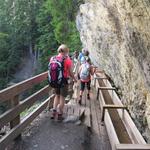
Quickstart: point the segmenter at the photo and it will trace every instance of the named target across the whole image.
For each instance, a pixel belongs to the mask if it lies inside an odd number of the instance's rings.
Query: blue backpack
[[[89,63],[85,62],[86,63],[83,63],[81,67],[82,67],[81,70],[80,75],[80,79],[83,80],[88,80],[90,76],[90,67]]]

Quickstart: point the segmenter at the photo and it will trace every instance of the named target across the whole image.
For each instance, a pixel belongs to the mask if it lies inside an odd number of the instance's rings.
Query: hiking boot
[[[80,106],[82,101],[82,96],[80,94],[80,98],[78,102],[79,104]]]
[[[53,108],[51,115],[51,119],[55,119],[55,118],[57,115],[57,111],[54,109]]]
[[[60,121],[61,121],[65,118],[63,118],[63,114],[58,114],[57,120]]]
[[[90,100],[90,96],[91,95],[87,94],[87,99]]]

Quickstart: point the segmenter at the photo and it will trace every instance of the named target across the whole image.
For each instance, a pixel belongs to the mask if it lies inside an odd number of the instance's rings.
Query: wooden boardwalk
[[[77,95],[75,95],[75,99],[70,101],[67,105],[65,109],[67,108],[67,111],[65,111],[67,114],[67,116],[71,115],[75,115],[76,116],[78,114],[82,115],[78,112],[84,112],[85,117],[84,122],[84,123],[88,128],[90,131],[90,144],[88,143],[87,142],[88,146],[87,148],[86,146],[86,150],[111,150],[111,148],[108,136],[104,124],[101,123],[102,114],[102,110],[101,110],[99,101],[96,99],[96,95],[97,95],[96,91],[93,86],[90,95],[91,99],[89,101],[87,98],[87,93],[86,89],[84,93],[83,92],[82,104],[81,106],[77,104],[77,100],[79,99],[79,82],[77,88],[78,88]],[[88,135],[89,137],[89,134]]]
[[[90,107],[91,115],[92,130],[92,134],[91,143],[92,150],[111,150],[111,148],[108,136],[106,130],[105,126],[101,123],[102,111],[101,112],[99,101],[96,100],[96,92],[94,88],[91,93]]]

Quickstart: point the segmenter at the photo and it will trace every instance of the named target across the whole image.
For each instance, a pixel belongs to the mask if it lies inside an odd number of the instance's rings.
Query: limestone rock
[[[93,60],[94,64],[105,70],[105,71],[113,80],[116,86],[121,92],[122,98],[124,103],[128,105],[132,116],[136,123],[139,129],[144,133],[150,126],[150,102],[148,102],[147,97],[150,93],[150,28],[150,1],[146,0],[142,1],[138,0],[86,0],[84,4],[81,5],[76,21],[77,27],[80,33],[81,40],[83,44],[83,46],[89,49],[91,58]],[[150,142],[150,138],[147,136],[149,140]]]

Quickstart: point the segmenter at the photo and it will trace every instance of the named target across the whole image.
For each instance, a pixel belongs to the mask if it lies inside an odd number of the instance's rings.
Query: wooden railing
[[[37,108],[22,120],[20,120],[20,115],[25,109],[29,108],[34,105],[35,102],[47,94],[47,97],[50,89],[48,85],[36,92],[22,101],[19,100],[19,95],[23,93],[25,91],[32,88],[33,86],[41,83],[46,80],[47,80],[47,72],[45,72],[41,74],[24,81],[0,91],[0,103],[7,101],[11,103],[11,108],[4,113],[0,116],[0,128],[1,128],[7,124],[10,123],[10,131],[4,136],[0,139],[0,149],[4,149],[10,142],[18,137],[24,129],[26,127],[46,108],[50,100],[54,99],[54,95],[49,96],[45,101],[40,104]]]
[[[106,73],[96,73],[94,79],[95,77],[95,82],[93,83],[97,91],[97,99],[100,103],[100,106],[103,114],[102,117],[102,121],[104,121],[111,144],[112,150],[150,150],[150,144],[147,144],[139,131],[132,120],[127,110],[127,107],[122,104],[121,101],[115,91],[115,88],[111,86],[111,85],[105,74]],[[114,126],[114,123],[120,124],[118,123],[119,119],[122,122],[125,128],[124,127],[125,130],[121,130],[124,132],[118,134],[118,130],[119,132],[121,131],[116,128],[116,124]],[[126,129],[128,136],[129,134],[130,141],[125,139],[127,141],[123,141],[123,138]],[[116,117],[115,120],[111,117]],[[111,101],[108,101],[108,99],[111,99]],[[120,135],[121,137],[121,138],[119,137]],[[118,120],[117,118],[118,116]]]
[[[36,101],[44,96],[49,94],[50,90],[50,89],[49,85],[47,85],[38,91],[28,97],[22,101],[19,100],[19,96],[25,91],[30,89],[35,85],[39,84],[46,80],[47,80],[48,73],[46,72],[31,78],[12,86],[0,91],[0,103],[7,101],[11,103],[11,108],[1,115],[0,116],[0,129],[6,125],[6,124],[10,123],[10,131],[4,136],[0,139],[0,150],[5,148],[10,142],[19,137],[20,137],[21,132],[41,113],[47,106],[52,104],[54,97],[54,95],[49,95],[49,97],[45,100],[32,112],[22,120],[20,118],[20,114],[25,110],[33,106]],[[78,62],[74,64],[74,68],[73,72],[76,73],[79,65],[78,66]]]

